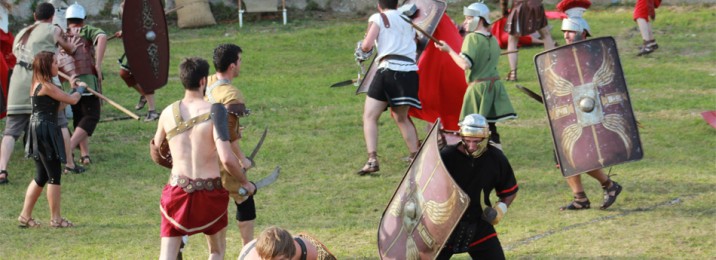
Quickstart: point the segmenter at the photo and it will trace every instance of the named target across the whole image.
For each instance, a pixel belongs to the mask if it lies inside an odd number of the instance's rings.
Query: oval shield
[[[145,91],[149,91],[157,89],[167,84],[169,63],[169,43],[167,27],[164,11],[161,5],[160,1],[140,0],[126,0],[124,10],[122,18],[122,36],[129,65],[136,80]]]

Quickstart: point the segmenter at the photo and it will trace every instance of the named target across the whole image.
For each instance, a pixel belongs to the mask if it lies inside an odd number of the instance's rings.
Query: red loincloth
[[[647,22],[655,19],[655,9],[660,6],[661,0],[637,0],[633,14],[633,20],[635,21],[639,18],[645,19]]]
[[[220,231],[227,226],[228,222],[227,210],[229,199],[228,193],[224,188],[216,189],[212,191],[204,190],[195,191],[191,193],[187,193],[179,186],[172,186],[168,184],[163,189],[160,205],[160,209],[162,213],[161,232],[161,237],[172,237],[202,233],[208,235],[212,235]]]

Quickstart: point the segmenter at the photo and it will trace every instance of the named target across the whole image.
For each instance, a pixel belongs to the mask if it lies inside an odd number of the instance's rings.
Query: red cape
[[[14,38],[11,33],[7,33],[2,30],[0,30],[0,98],[0,120],[6,116],[7,108],[7,99],[9,84],[9,75],[8,70],[15,66],[16,59],[12,53],[12,45]]]
[[[444,129],[452,131],[459,131],[458,123],[464,94],[467,87],[464,71],[456,65],[448,53],[442,52],[436,48],[432,42],[429,41],[418,62],[419,71],[419,98],[422,104],[422,110],[418,110],[414,108],[410,108],[410,116],[424,120],[431,123],[435,122],[437,118],[441,118]],[[433,35],[437,39],[445,41],[453,50],[460,51],[463,39],[460,35],[456,26],[447,14],[444,13]]]

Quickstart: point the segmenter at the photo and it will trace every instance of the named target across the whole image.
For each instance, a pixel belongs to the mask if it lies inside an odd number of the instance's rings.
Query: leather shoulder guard
[[[213,103],[211,109],[212,118],[214,126],[217,131],[218,135],[217,137],[222,141],[230,141],[230,138],[228,126],[228,114],[226,109],[223,104],[217,103]]]
[[[150,142],[150,156],[153,161],[158,164],[167,168],[171,169],[173,166],[171,153],[169,147],[168,142],[165,138],[160,145],[156,145],[153,138],[152,138]]]

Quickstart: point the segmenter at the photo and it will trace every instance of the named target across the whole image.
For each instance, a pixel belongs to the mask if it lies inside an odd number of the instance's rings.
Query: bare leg
[[[80,141],[79,145],[81,156],[89,156],[89,147],[88,140],[89,142],[89,137],[88,137],[83,140]]]
[[[237,223],[241,236],[243,245],[245,245],[249,243],[253,238],[254,230],[254,226],[255,220],[250,220],[248,221],[238,221]]]
[[[414,125],[408,116],[409,106],[400,106],[398,107],[394,107],[391,109],[394,114],[394,120],[398,126],[401,133],[411,154],[418,152],[418,142],[417,133]]]
[[[171,260],[176,259],[178,254],[182,238],[183,237],[161,237],[161,246],[159,260]]]
[[[555,43],[552,37],[548,26],[537,31],[539,32],[544,43],[543,44],[545,50],[547,50],[551,49],[555,47]]]
[[[609,178],[604,172],[602,169],[599,169],[595,170],[587,172],[589,175],[599,181],[600,184],[605,185],[603,184],[607,184],[612,185],[609,183]]]
[[[364,136],[368,153],[377,152],[378,132],[378,122],[381,115],[387,106],[387,102],[377,100],[370,97],[366,97],[365,105],[364,107],[363,122]]]
[[[574,195],[574,200],[567,205],[559,208],[562,210],[575,210],[586,209],[590,208],[590,203],[584,191],[583,186],[581,180],[581,175],[573,175],[565,178],[572,191]]]
[[[75,165],[73,155],[73,151],[71,145],[71,136],[68,128],[64,127],[65,128],[61,128],[65,148],[66,158],[66,162],[65,167],[74,169]]]
[[[70,145],[73,152],[78,147],[79,147],[81,156],[88,156],[89,154],[89,150],[88,141],[89,137],[87,133],[83,128],[77,127],[74,133],[71,138]]]
[[[212,235],[206,235],[207,240],[210,252],[209,259],[218,259],[216,260],[224,259],[224,256],[226,248],[226,227],[220,231]]]
[[[13,151],[15,142],[15,138],[9,135],[4,135],[2,139],[2,143],[0,145],[0,170],[6,170],[7,168],[8,163]]]
[[[572,191],[573,194],[576,194],[580,192],[584,192],[584,189],[581,180],[581,175],[574,175],[572,176],[564,178]]]
[[[48,183],[47,197],[51,215],[51,219],[56,220],[61,219],[61,185],[49,184]]]
[[[33,209],[43,189],[43,188],[36,184],[35,180],[31,180],[28,186],[26,193],[22,211],[20,216],[24,218],[29,220],[32,216]]]
[[[640,31],[643,40],[645,41],[649,41],[654,40],[654,36],[653,38],[651,23],[642,18],[638,18],[636,21]]]
[[[517,69],[518,56],[518,53],[513,51],[517,51],[517,47],[519,39],[519,37],[517,36],[509,35],[508,40],[508,44],[507,51],[509,52],[513,52],[508,54],[508,59],[511,72]]]
[[[155,103],[154,94],[146,94],[145,97],[147,101],[148,109],[150,111],[156,111]]]

